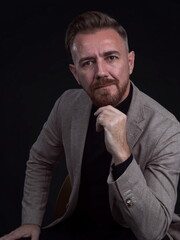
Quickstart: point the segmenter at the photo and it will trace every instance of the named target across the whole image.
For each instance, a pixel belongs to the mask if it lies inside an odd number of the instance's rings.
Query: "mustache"
[[[118,84],[118,80],[116,79],[110,79],[104,78],[100,78],[100,79],[92,83],[91,88],[91,90],[94,90],[98,88],[113,84],[116,85]]]

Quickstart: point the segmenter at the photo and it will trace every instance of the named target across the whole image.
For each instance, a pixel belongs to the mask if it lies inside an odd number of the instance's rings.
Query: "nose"
[[[98,61],[96,64],[96,74],[95,72],[96,79],[104,78],[108,77],[108,74],[106,64],[102,61]]]

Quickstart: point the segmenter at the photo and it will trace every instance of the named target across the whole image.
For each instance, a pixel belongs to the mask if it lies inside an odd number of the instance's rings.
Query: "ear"
[[[79,83],[77,74],[75,65],[73,64],[69,64],[69,68],[74,77],[80,86],[80,83]]]
[[[133,71],[134,67],[135,56],[135,52],[133,51],[132,51],[128,53],[129,67],[129,74],[131,75]]]

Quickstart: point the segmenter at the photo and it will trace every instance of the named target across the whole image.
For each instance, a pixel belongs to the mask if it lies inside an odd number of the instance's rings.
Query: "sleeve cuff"
[[[113,164],[112,167],[112,174],[115,182],[115,180],[116,180],[123,174],[130,164],[132,162],[133,158],[132,153],[129,158],[125,161],[124,162],[117,165]]]

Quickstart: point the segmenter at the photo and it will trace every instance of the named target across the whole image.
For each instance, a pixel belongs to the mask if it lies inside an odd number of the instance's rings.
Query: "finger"
[[[1,240],[14,240],[21,239],[23,237],[30,237],[30,234],[25,233],[27,234],[25,234],[21,231],[18,229],[17,229],[13,231],[6,235],[5,235],[1,238],[0,239]]]
[[[4,240],[13,240],[20,239],[22,237],[21,234],[20,234],[16,232],[11,232],[13,233],[8,234],[6,239]]]
[[[100,132],[104,130],[102,129],[104,129],[102,125],[96,122],[96,132]]]
[[[101,113],[107,109],[108,109],[108,106],[104,106],[106,107],[100,107],[94,114],[94,116],[97,116]]]
[[[96,122],[96,131],[98,132],[103,131],[104,128],[103,123],[103,114],[101,114],[97,117]]]
[[[17,237],[11,234],[8,234],[4,235],[4,236],[0,238],[0,240],[14,240],[19,239]]]
[[[4,235],[1,239],[0,237],[0,240],[14,240],[17,239],[12,236],[9,235],[11,234],[6,234],[8,235]]]
[[[113,114],[119,114],[122,112],[117,109],[113,107],[108,105],[109,106],[102,107],[97,110],[94,114],[94,116],[97,116],[102,113],[111,114],[115,113]]]
[[[108,110],[108,111],[111,110],[112,107],[110,106],[103,106],[105,107],[101,107],[97,109],[97,111],[93,114],[96,116],[105,111]]]

